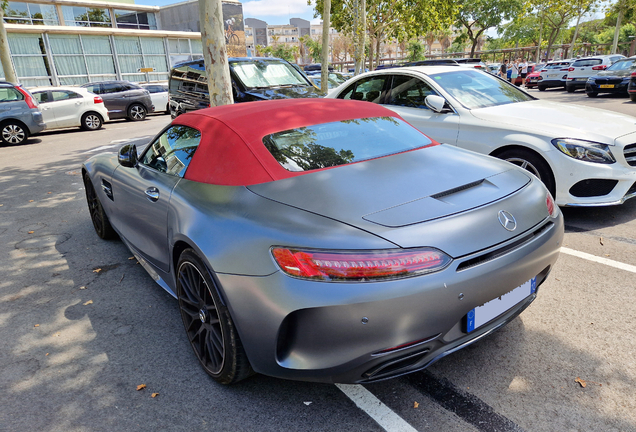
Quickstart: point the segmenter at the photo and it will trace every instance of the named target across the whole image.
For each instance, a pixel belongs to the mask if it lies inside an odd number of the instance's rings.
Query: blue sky
[[[320,22],[313,18],[313,6],[307,6],[307,0],[254,0],[248,1],[246,0],[241,2],[243,5],[244,18],[256,18],[265,21],[269,24],[289,24],[289,18],[302,18],[311,21]],[[140,5],[163,6],[179,2],[176,0],[135,0],[135,3]]]

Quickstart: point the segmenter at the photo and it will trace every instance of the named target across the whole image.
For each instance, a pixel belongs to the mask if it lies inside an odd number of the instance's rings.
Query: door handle
[[[151,187],[147,189],[146,189],[145,193],[147,197],[150,201],[155,202],[159,199],[159,190],[155,187]]]

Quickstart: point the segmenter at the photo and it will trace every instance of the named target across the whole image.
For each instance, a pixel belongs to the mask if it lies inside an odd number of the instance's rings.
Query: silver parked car
[[[110,119],[126,118],[133,121],[140,121],[145,119],[146,115],[150,112],[154,112],[155,108],[152,102],[149,91],[142,88],[138,85],[127,81],[105,81],[89,83],[80,86],[85,88],[90,92],[101,96],[105,105],[108,110],[108,114]]]
[[[325,99],[290,99],[226,105],[182,114],[159,133],[138,158],[135,145],[124,146],[117,154],[99,154],[86,161],[82,169],[90,215],[97,234],[103,238],[119,236],[158,284],[178,299],[186,335],[202,368],[219,383],[232,384],[255,372],[288,379],[327,382],[359,383],[381,380],[419,370],[501,328],[531,304],[556,261],[563,236],[563,217],[543,183],[526,171],[504,161],[436,143],[387,108],[365,102]]]
[[[5,145],[23,144],[30,135],[43,131],[47,128],[36,101],[28,90],[19,85],[15,85],[8,82],[0,81],[0,142]]]

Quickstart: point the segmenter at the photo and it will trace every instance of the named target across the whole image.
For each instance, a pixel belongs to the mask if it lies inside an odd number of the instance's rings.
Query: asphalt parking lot
[[[286,381],[258,375],[229,388],[214,383],[200,368],[185,337],[176,301],[155,284],[120,241],[102,241],[95,235],[86,206],[80,168],[83,161],[99,151],[114,151],[130,139],[143,144],[171,120],[168,116],[152,116],[140,123],[116,121],[95,132],[53,131],[31,138],[25,145],[0,148],[0,336],[4,343],[0,353],[0,431],[125,431],[147,429],[168,430],[267,431],[636,431],[636,310],[636,198],[619,207],[564,209],[566,234],[561,256],[547,282],[540,288],[537,300],[519,317],[496,333],[442,360],[423,372],[366,386],[329,385]],[[636,105],[627,98],[603,95],[591,100],[581,90],[571,95],[561,90],[529,91],[537,97],[568,103],[577,103],[635,115]]]

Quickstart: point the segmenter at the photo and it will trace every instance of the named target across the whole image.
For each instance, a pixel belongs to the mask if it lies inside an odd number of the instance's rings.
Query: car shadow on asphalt
[[[382,430],[334,386],[281,380],[258,375],[231,387],[220,386],[208,377],[200,367],[185,336],[176,300],[155,284],[120,240],[101,241],[93,230],[84,195],[80,166],[87,155],[68,154],[66,159],[30,170],[13,167],[0,172],[0,227],[5,253],[0,256],[0,336],[5,343],[0,354],[0,398],[4,425],[9,430],[135,430],[158,424],[162,430],[293,430],[332,431],[335,417],[339,430]],[[540,290],[538,299],[524,314],[490,337],[440,361],[429,370],[482,399],[519,424],[529,425],[529,430],[567,430],[579,421],[578,428],[591,430],[604,423],[622,430],[633,428],[628,412],[635,412],[634,399],[612,400],[606,403],[628,405],[623,419],[611,417],[600,409],[592,409],[608,387],[623,389],[626,396],[636,383],[623,364],[614,364],[608,369],[602,350],[588,350],[568,340],[559,329],[581,327],[581,335],[597,336],[587,321],[596,317],[579,316],[571,306],[575,302],[587,301],[582,292],[570,292],[554,279],[567,277],[557,270]],[[392,380],[367,386],[373,392],[391,391]],[[514,406],[531,407],[523,418],[513,418]],[[575,418],[559,418],[558,406],[565,406]],[[555,310],[548,318],[536,313],[547,306]],[[578,376],[590,382],[585,390],[573,380]],[[537,324],[546,319],[553,332]],[[403,402],[412,408],[413,400]]]

